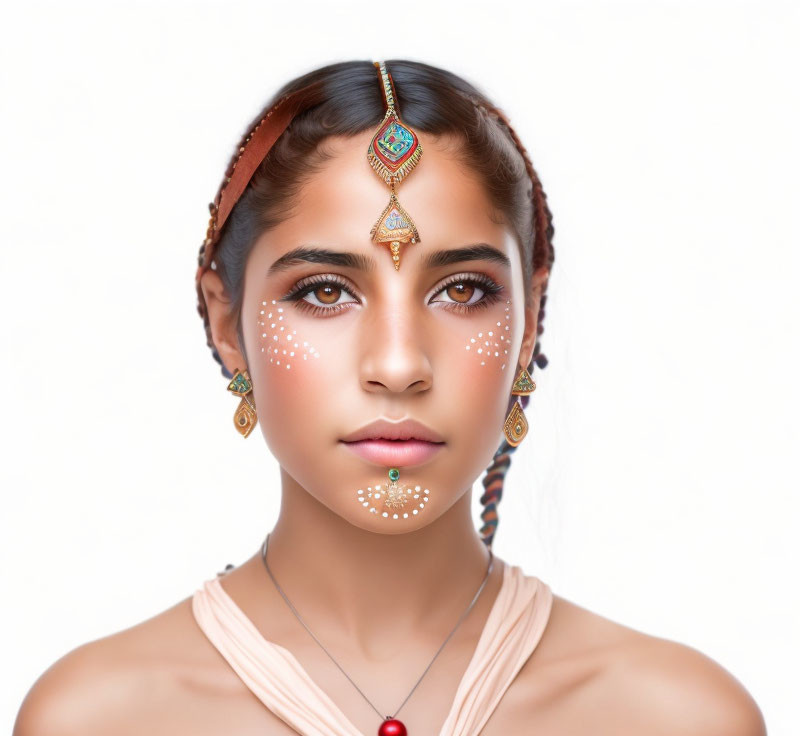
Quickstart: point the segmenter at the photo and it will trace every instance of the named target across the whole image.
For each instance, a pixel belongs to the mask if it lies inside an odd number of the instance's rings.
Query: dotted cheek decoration
[[[504,320],[496,322],[493,328],[480,332],[475,336],[470,338],[466,345],[465,350],[479,357],[482,365],[486,365],[487,360],[498,362],[498,359],[502,361],[501,370],[505,369],[508,356],[508,350],[512,343],[511,336],[511,300],[507,300],[504,312]]]
[[[319,351],[308,342],[297,337],[296,330],[291,330],[285,322],[285,316],[283,307],[277,307],[277,301],[273,299],[270,303],[262,301],[258,324],[262,346],[260,351],[269,357],[269,363],[275,366],[290,369],[293,361],[306,360],[319,358]]]
[[[417,485],[412,487],[397,481],[372,486],[367,486],[366,490],[358,489],[356,499],[368,512],[385,518],[400,519],[408,519],[418,514],[426,505],[430,496],[429,490]]]

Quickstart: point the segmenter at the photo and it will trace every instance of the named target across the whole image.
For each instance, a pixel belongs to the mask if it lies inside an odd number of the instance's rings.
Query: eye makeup
[[[258,325],[262,343],[261,352],[268,356],[270,364],[290,369],[294,360],[306,360],[319,357],[319,351],[307,341],[297,337],[297,330],[291,329],[286,321],[287,314],[282,304],[293,304],[298,311],[325,318],[332,316],[361,303],[348,282],[336,274],[317,274],[298,281],[286,295],[276,300],[262,301]],[[428,304],[459,314],[470,315],[487,308],[500,300],[505,288],[486,274],[478,273],[452,275],[434,291],[432,297],[444,294],[454,287],[460,287],[460,295],[469,294],[469,301],[461,302],[451,299],[430,299]],[[506,331],[510,329],[508,325],[501,331],[502,323],[497,321],[495,328],[479,332],[465,347],[481,357],[481,365],[485,365],[487,358],[502,356],[504,360],[508,353],[506,345],[511,343]],[[339,298],[350,296],[346,301],[327,304],[311,302],[309,297],[320,303],[319,294],[325,290],[335,296],[339,292]],[[506,300],[505,319],[510,320],[510,300]]]
[[[290,329],[284,319],[285,315],[283,307],[277,307],[277,300],[271,300],[271,307],[266,300],[261,303],[259,324],[262,345],[261,352],[269,356],[269,363],[290,370],[293,361],[301,358],[306,361],[310,358],[319,358],[319,351],[307,341],[297,338],[297,331]]]
[[[340,277],[333,274],[329,275],[319,274],[299,280],[292,288],[289,293],[280,298],[280,302],[294,303],[295,308],[302,312],[308,312],[315,316],[328,317],[350,307],[345,305],[358,303],[353,301],[336,304],[315,304],[306,300],[305,296],[312,295],[319,300],[315,292],[325,287],[333,287],[333,289],[353,296],[353,289]]]
[[[287,294],[277,301],[294,304],[296,310],[327,318],[349,308],[349,304],[359,304],[354,288],[336,274],[319,274],[298,281]],[[428,302],[447,305],[443,308],[459,313],[466,314],[486,308],[497,302],[505,288],[484,273],[453,275],[434,292],[434,296],[455,286],[465,285],[473,290],[473,295],[477,289],[480,293],[480,299],[469,302],[434,300]],[[317,299],[316,292],[323,287],[329,287],[354,297],[354,300],[336,303],[318,304],[309,301],[305,298],[310,295]]]
[[[473,353],[480,358],[480,365],[486,365],[487,360],[496,362],[502,359],[501,371],[505,368],[509,348],[511,344],[510,330],[511,320],[510,298],[505,305],[503,321],[497,321],[493,327],[481,331],[469,339],[465,346],[466,351]]]
[[[481,292],[480,300],[467,302],[450,301],[443,302],[437,299],[435,303],[447,304],[446,308],[459,313],[468,313],[487,308],[498,301],[504,288],[488,276],[484,274],[477,273],[475,274],[461,274],[451,277],[436,290],[435,295],[445,291],[454,286],[466,285],[472,289],[472,297],[476,289]]]

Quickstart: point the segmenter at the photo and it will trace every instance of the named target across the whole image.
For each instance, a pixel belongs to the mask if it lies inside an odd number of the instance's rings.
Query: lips
[[[418,420],[407,418],[401,421],[391,421],[383,418],[379,418],[350,433],[341,439],[341,443],[351,451],[366,461],[385,466],[396,467],[417,465],[428,461],[445,446],[444,439],[434,430]]]
[[[370,439],[350,442],[341,442],[345,447],[363,459],[381,466],[400,467],[417,465],[427,462],[444,447],[444,443],[435,443],[417,439],[401,440],[375,439]]]

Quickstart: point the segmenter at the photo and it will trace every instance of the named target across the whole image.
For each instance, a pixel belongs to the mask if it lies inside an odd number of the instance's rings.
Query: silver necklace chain
[[[491,548],[489,548],[489,561],[486,573],[481,584],[472,600],[442,644],[427,667],[397,710],[394,715],[384,716],[379,711],[350,677],[308,627],[279,585],[271,571],[267,562],[267,551],[270,535],[268,534],[261,548],[261,556],[267,571],[277,589],[295,616],[334,663],[353,685],[380,717],[387,720],[395,717],[406,703],[428,671],[437,657],[474,605],[484,588],[493,567],[494,558]]]

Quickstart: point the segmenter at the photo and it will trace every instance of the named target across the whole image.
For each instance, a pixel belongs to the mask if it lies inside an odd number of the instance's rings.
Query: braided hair
[[[225,177],[230,177],[241,149],[260,122],[289,94],[314,84],[315,92],[293,118],[261,162],[221,228],[212,263],[230,297],[231,311],[235,313],[240,350],[247,361],[241,319],[245,264],[254,243],[264,233],[286,218],[306,178],[330,156],[321,144],[330,136],[351,136],[377,127],[386,109],[371,61],[351,61],[331,64],[309,72],[285,84],[252,121],[232,157]],[[542,266],[550,270],[554,261],[552,216],[542,186],[528,153],[503,112],[478,88],[450,71],[420,62],[405,60],[386,60],[386,67],[393,79],[399,115],[415,130],[435,136],[451,135],[461,142],[454,153],[481,179],[493,207],[515,233],[521,253],[526,306],[529,302],[532,274]],[[481,539],[490,548],[499,522],[497,508],[502,496],[503,484],[515,447],[503,440],[483,478]],[[540,296],[535,345],[528,372],[548,365],[540,346],[545,311],[547,280]],[[206,309],[197,306],[205,325],[207,343],[225,376],[230,378],[212,340]],[[523,410],[529,403],[528,395],[520,397]],[[205,244],[200,248],[199,263],[203,263]],[[517,398],[511,394],[508,410]]]
[[[552,243],[554,232],[551,212],[547,204],[547,197],[527,151],[504,113],[498,108],[477,103],[504,126],[524,161],[532,186],[534,245],[532,257],[532,271],[545,264],[549,270],[554,262],[554,249]],[[479,499],[483,509],[481,513],[483,524],[479,531],[483,542],[491,549],[498,522],[497,507],[501,499],[506,474],[511,462],[511,456],[517,447],[503,439],[490,464],[482,481],[484,492]],[[547,299],[545,281],[540,299],[537,321],[537,335],[531,362],[525,369],[533,376],[535,365],[542,369],[548,365],[547,357],[541,351],[540,337],[544,330],[545,307]],[[521,395],[520,400],[523,410],[528,406],[530,395]],[[511,409],[516,397],[511,395],[506,412]]]

